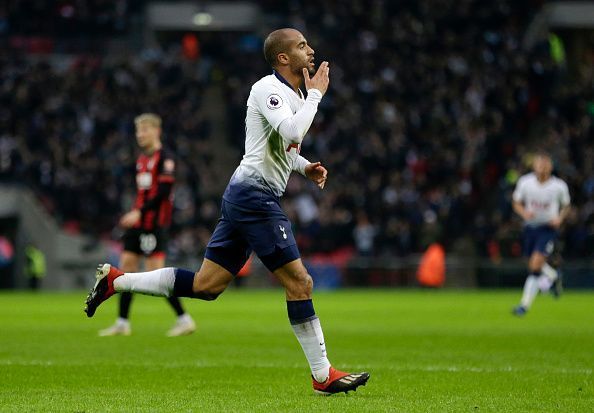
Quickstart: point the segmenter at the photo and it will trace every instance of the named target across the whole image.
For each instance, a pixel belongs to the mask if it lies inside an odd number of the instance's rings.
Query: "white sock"
[[[121,326],[128,326],[130,324],[128,319],[120,317],[119,316],[116,320],[116,325]]]
[[[309,363],[314,379],[319,382],[325,382],[329,375],[330,363],[327,358],[325,342],[319,318],[317,317],[300,324],[293,324],[292,327]]]
[[[181,323],[188,323],[192,321],[193,321],[190,315],[186,313],[183,314],[178,316],[178,317],[177,321]]]
[[[538,283],[538,278],[534,275],[529,275],[526,280],[524,286],[523,293],[521,301],[521,305],[527,309],[531,306],[535,298],[538,293],[539,288]]]
[[[543,275],[550,279],[551,283],[557,280],[558,278],[558,274],[557,270],[556,270],[547,263],[545,263],[542,268],[541,270]]]
[[[543,274],[541,274],[538,278],[538,286],[541,292],[545,293],[549,291],[553,283],[553,279],[552,281],[547,275]]]
[[[169,297],[174,288],[175,274],[175,268],[169,267],[147,272],[129,273],[125,273],[114,280],[114,289],[118,292],[130,292],[139,293],[147,295],[160,296]]]

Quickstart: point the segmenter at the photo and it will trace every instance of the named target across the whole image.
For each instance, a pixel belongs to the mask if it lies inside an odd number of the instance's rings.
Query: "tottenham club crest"
[[[267,105],[269,109],[277,109],[283,106],[283,101],[281,97],[277,94],[273,94],[267,97]]]

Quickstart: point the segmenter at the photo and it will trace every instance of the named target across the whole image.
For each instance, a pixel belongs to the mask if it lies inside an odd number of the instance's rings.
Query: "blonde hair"
[[[134,118],[134,122],[137,127],[142,123],[146,123],[154,127],[161,128],[162,121],[161,117],[156,114],[152,113],[144,113]]]

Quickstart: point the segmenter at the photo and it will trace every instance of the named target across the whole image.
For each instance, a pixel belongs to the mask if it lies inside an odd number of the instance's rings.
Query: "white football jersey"
[[[513,193],[513,200],[517,202],[523,203],[526,210],[534,213],[534,217],[524,223],[533,226],[544,224],[557,217],[561,208],[570,204],[570,197],[567,184],[559,178],[552,176],[544,183],[540,183],[534,173],[530,173],[520,177]]]
[[[300,146],[297,142],[290,142],[283,138],[278,130],[280,124],[286,119],[294,115],[306,102],[300,89],[298,94],[273,73],[262,78],[252,86],[250,94],[247,101],[245,153],[231,180],[232,183],[241,183],[269,190],[276,196],[281,196],[284,192],[290,175],[299,156]]]

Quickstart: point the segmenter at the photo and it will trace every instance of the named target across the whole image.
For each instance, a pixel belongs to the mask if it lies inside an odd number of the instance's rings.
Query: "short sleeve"
[[[160,163],[160,167],[157,178],[158,182],[174,182],[175,178],[175,170],[176,166],[174,158],[171,154],[165,153]]]
[[[562,182],[560,198],[560,205],[564,207],[570,204],[571,200],[570,201],[570,196],[568,186],[565,182]]]
[[[279,125],[286,119],[294,115],[285,96],[281,89],[274,85],[266,85],[268,86],[255,88],[252,91],[252,97],[256,106],[260,112],[274,129],[278,131]]]
[[[514,202],[523,202],[525,198],[524,188],[525,186],[525,180],[521,177],[518,181],[512,196]]]

